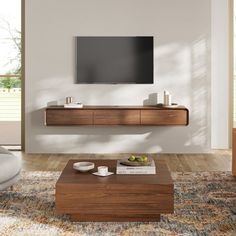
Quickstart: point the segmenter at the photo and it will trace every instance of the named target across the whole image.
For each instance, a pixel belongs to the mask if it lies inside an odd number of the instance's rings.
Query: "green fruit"
[[[143,161],[146,162],[148,161],[148,158],[145,156],[143,156]]]
[[[137,157],[136,160],[139,162],[143,162],[143,158],[140,156],[141,157]]]
[[[131,161],[135,161],[135,159],[136,159],[134,155],[131,155],[128,160]]]

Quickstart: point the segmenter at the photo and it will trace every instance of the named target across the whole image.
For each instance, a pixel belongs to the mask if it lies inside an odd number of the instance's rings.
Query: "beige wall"
[[[0,121],[0,145],[6,145],[8,144],[13,145],[17,145],[21,144],[21,122],[19,121]]]
[[[26,49],[25,53],[26,65],[26,151],[34,153],[53,152],[75,153],[144,152],[208,152],[210,148],[210,78],[211,68],[210,63],[211,9],[210,0],[122,0],[118,1],[112,0],[26,0]],[[74,37],[79,35],[88,36],[114,36],[153,35],[155,39],[154,85],[80,85],[74,83],[75,47]],[[188,107],[190,111],[190,125],[186,127],[45,127],[43,121],[43,110],[49,102],[63,103],[66,96],[73,96],[84,104],[121,105],[141,105],[151,93],[162,93],[166,88],[173,96],[173,101]]]

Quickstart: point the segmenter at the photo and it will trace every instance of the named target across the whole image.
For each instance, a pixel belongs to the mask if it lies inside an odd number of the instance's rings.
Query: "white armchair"
[[[22,163],[21,165],[21,158],[19,157],[14,156],[12,153],[5,149],[1,147],[0,148],[0,190],[3,190],[11,186],[19,180]]]

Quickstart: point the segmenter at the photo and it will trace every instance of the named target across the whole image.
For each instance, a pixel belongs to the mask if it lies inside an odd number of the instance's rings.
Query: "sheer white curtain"
[[[233,116],[234,122],[235,124],[236,120],[236,0],[234,0],[234,43],[233,41],[234,45],[234,109],[233,107],[234,112]]]
[[[20,90],[21,82],[20,78],[21,76],[21,8],[21,0],[0,0],[0,144],[9,144],[11,145],[20,144],[21,128],[20,120],[21,116],[21,88]]]

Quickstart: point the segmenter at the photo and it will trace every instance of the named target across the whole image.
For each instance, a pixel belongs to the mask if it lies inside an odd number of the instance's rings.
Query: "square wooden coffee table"
[[[72,220],[77,221],[125,221],[160,221],[160,214],[173,213],[174,209],[174,191],[173,182],[171,178],[170,173],[164,161],[155,161],[157,172],[155,175],[113,175],[106,177],[99,177],[91,174],[97,170],[97,166],[109,166],[109,171],[116,173],[116,160],[69,160],[56,184],[56,209],[57,213],[65,213],[71,215]],[[79,161],[90,161],[95,163],[95,169],[91,171],[84,173],[79,172],[73,169],[73,163]]]

